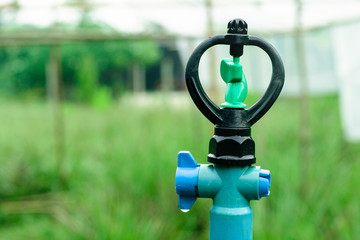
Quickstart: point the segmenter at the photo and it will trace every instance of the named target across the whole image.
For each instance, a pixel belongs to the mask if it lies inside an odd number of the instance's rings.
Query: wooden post
[[[136,93],[145,92],[146,88],[146,77],[144,68],[138,63],[134,63],[132,66],[132,71],[133,89],[134,93]]]
[[[57,164],[57,171],[59,183],[59,187],[63,188],[65,181],[64,165],[65,157],[65,137],[64,132],[65,132],[63,111],[62,111],[60,82],[61,76],[61,54],[59,45],[51,45],[49,59],[46,68],[47,90],[47,96],[50,103],[53,111],[54,129],[55,151],[55,156]]]
[[[310,159],[310,151],[309,147],[310,133],[310,119],[309,86],[308,69],[307,71],[304,37],[304,33],[302,23],[302,0],[296,0],[297,8],[296,15],[295,38],[295,51],[297,60],[298,68],[298,73],[300,84],[300,127],[299,131],[300,143],[300,164],[302,180],[301,184],[300,189],[301,196],[305,196],[308,186],[308,179]]]
[[[167,57],[162,60],[160,68],[161,80],[161,89],[163,93],[167,93],[174,89],[174,70],[173,72],[174,65],[173,60],[169,57]]]
[[[208,51],[209,61],[209,68],[210,74],[209,72],[210,88],[210,98],[212,98],[214,102],[217,102],[219,98],[218,94],[217,81],[218,78],[217,75],[218,72],[216,71],[217,67],[219,68],[216,63],[216,53],[214,48],[211,48],[206,51]],[[205,3],[206,8],[207,26],[207,37],[211,37],[215,34],[214,27],[213,18],[212,14],[213,4],[212,0],[206,0]]]

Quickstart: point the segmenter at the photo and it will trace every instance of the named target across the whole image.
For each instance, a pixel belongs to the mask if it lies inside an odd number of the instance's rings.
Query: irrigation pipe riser
[[[210,240],[248,240],[253,238],[253,221],[252,210],[249,204],[250,200],[257,200],[270,195],[271,176],[269,171],[253,165],[256,161],[255,154],[255,143],[251,136],[251,126],[257,122],[271,107],[281,92],[284,82],[284,68],[281,58],[273,46],[261,38],[247,34],[247,23],[241,19],[234,19],[228,23],[228,30],[226,35],[216,35],[202,42],[191,55],[186,68],[186,83],[191,97],[202,114],[215,125],[214,134],[209,143],[208,161],[212,164],[198,164],[189,151],[180,151],[178,155],[178,164],[175,181],[176,191],[179,197],[179,208],[185,212],[189,211],[197,198],[213,198],[213,205],[210,211],[210,231],[209,236]],[[252,106],[248,108],[244,101],[247,94],[247,83],[240,60],[244,46],[256,46],[265,51],[270,58],[272,65],[272,76],[268,87],[263,96]],[[222,59],[220,66],[221,77],[226,84],[225,102],[219,106],[212,102],[203,89],[199,79],[198,68],[201,57],[206,50],[218,44],[229,45],[232,59]]]

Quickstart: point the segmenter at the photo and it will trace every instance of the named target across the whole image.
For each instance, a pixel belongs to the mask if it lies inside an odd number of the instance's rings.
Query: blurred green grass
[[[53,122],[53,109],[47,103],[10,101],[2,100],[0,104],[1,131],[0,138],[0,239],[197,239],[208,239],[208,220],[211,200],[199,199],[188,214],[178,211],[174,182],[178,150],[190,150],[199,163],[206,163],[209,140],[212,134],[212,126],[192,105],[178,108],[170,106],[148,108],[117,104],[101,109],[66,103],[63,107],[65,123],[65,141],[64,184],[59,184]],[[254,239],[355,239],[360,237],[360,230],[357,226],[360,220],[360,195],[358,189],[360,182],[360,145],[346,143],[342,136],[337,97],[311,98],[310,121],[309,164],[305,167],[300,158],[300,104],[298,99],[281,98],[264,118],[253,127],[253,137],[256,143],[257,164],[272,171],[271,197],[254,202]]]

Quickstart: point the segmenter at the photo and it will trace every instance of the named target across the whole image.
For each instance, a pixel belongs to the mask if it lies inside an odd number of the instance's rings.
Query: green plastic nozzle
[[[242,65],[239,62],[239,57],[234,57],[233,60],[229,59],[224,59],[221,61],[220,68],[221,77],[225,82],[227,84],[225,96],[225,103],[221,104],[221,107],[228,108],[245,108],[248,106],[242,102],[246,99],[247,93],[247,84],[245,76],[242,69]]]

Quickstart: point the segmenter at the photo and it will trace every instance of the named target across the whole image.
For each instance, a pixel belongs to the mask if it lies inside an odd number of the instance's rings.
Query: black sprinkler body
[[[210,139],[208,161],[212,163],[218,163],[241,166],[254,164],[256,162],[255,153],[255,144],[251,136],[251,126],[257,122],[271,107],[279,95],[283,87],[285,74],[283,64],[281,58],[274,47],[261,38],[255,36],[247,35],[247,23],[241,19],[234,19],[228,23],[228,33],[224,35],[215,35],[202,42],[194,51],[190,57],[187,65],[185,77],[188,90],[195,104],[205,117],[215,125],[215,135]],[[256,46],[265,51],[270,58],[272,65],[272,74],[269,86],[260,100],[251,107],[247,109],[239,108],[220,108],[209,99],[202,87],[199,78],[198,68],[201,57],[206,50],[213,46],[220,45],[230,45],[230,54],[234,57],[240,57],[243,53],[244,46]]]

